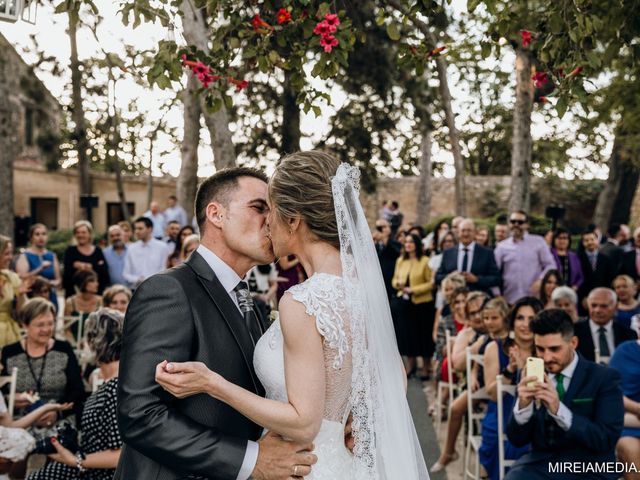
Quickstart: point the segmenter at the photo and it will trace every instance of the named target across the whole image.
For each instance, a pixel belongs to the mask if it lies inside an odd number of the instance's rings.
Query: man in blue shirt
[[[123,275],[124,264],[128,249],[124,241],[123,231],[119,225],[111,225],[108,230],[108,237],[110,245],[103,252],[108,265],[109,273],[112,284],[117,284],[129,286]]]

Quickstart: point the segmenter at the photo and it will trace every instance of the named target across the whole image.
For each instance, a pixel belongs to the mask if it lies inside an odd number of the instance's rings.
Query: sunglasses
[[[514,225],[522,225],[526,223],[526,220],[510,219],[509,222]]]

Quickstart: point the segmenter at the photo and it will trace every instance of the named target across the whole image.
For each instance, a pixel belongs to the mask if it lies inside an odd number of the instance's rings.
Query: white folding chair
[[[503,375],[497,375],[496,379],[497,385],[497,416],[498,440],[499,462],[499,480],[503,480],[505,473],[505,469],[515,463],[515,460],[505,460],[504,444],[505,440],[503,415],[504,405],[504,395],[507,394],[516,397],[516,385],[503,385]]]
[[[3,388],[6,384],[10,384],[7,404],[8,412],[10,418],[13,418],[15,403],[17,380],[18,372],[18,367],[12,367],[11,375],[5,376],[0,376],[0,388]]]
[[[445,330],[446,346],[446,356],[448,364],[447,381],[439,381],[437,388],[436,406],[435,410],[436,420],[436,433],[439,439],[442,434],[441,430],[442,422],[441,413],[443,401],[442,394],[443,391],[448,390],[449,396],[447,412],[447,423],[450,419],[450,415],[452,403],[454,399],[454,393],[458,393],[459,389],[458,385],[453,382],[453,369],[452,360],[451,337],[449,330]]]
[[[468,428],[467,437],[467,445],[465,450],[464,471],[464,475],[463,480],[470,478],[476,480],[480,480],[480,469],[479,450],[481,446],[482,438],[480,434],[474,435],[474,425],[480,430],[480,421],[485,417],[485,412],[474,412],[473,406],[475,401],[484,400],[491,400],[486,391],[485,385],[473,393],[471,388],[472,368],[474,363],[483,366],[483,356],[479,354],[472,354],[470,347],[466,347],[467,399]],[[474,472],[471,472],[469,468],[472,454],[475,458],[475,465]]]

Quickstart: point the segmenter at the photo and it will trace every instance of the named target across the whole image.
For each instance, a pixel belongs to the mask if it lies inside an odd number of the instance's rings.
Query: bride
[[[266,391],[265,399],[225,380],[200,362],[167,363],[157,380],[167,390],[178,397],[206,393],[229,405],[259,425],[288,439],[314,443],[318,459],[307,479],[320,480],[398,480],[429,479],[406,399],[406,378],[397,347],[386,292],[372,238],[359,198],[359,170],[318,151],[291,154],[280,161],[268,187],[270,212],[268,221],[274,252],[277,257],[297,256],[309,279],[289,289],[279,303],[279,316],[257,343],[254,355],[255,370]],[[345,424],[350,415],[352,419],[353,451],[347,450],[344,439]]]

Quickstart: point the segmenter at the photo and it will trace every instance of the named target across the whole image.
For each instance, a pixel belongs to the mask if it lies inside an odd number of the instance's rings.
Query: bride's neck
[[[299,251],[294,253],[299,260],[306,273],[309,277],[317,272],[327,273],[337,275],[341,275],[342,269],[339,250],[325,242],[320,241],[318,242],[309,242],[300,247]]]

